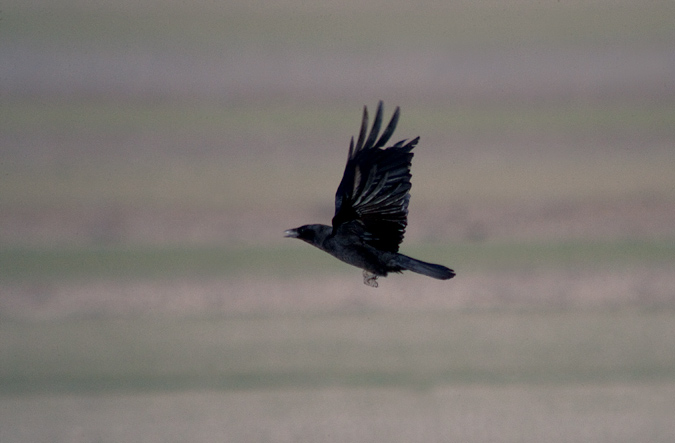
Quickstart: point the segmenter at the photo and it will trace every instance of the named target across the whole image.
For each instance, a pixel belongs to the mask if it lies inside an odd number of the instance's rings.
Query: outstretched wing
[[[397,107],[389,123],[380,137],[378,137],[382,121],[383,103],[379,103],[374,122],[367,140],[368,112],[364,106],[362,125],[356,145],[353,138],[350,143],[349,156],[341,182],[336,192],[335,207],[335,214],[332,221],[333,232],[348,223],[353,224],[352,229],[357,229],[367,243],[381,250],[396,252],[403,239],[407,222],[410,182],[410,168],[413,155],[411,151],[418,142],[419,137],[409,142],[403,140],[388,148],[382,149],[394,132],[399,118],[400,111]]]

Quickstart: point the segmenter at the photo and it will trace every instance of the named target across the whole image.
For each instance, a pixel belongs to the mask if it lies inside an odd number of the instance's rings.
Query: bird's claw
[[[377,280],[378,276],[364,269],[363,274],[364,280],[364,284],[374,288],[378,288],[378,284]]]

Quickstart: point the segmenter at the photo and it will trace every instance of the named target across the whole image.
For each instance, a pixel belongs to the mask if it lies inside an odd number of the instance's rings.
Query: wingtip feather
[[[400,115],[400,107],[397,106],[391,119],[389,123],[385,129],[377,142],[375,143],[374,148],[379,148],[384,146],[389,140],[393,134],[396,128]]]
[[[366,135],[369,117],[368,115],[367,106],[364,106],[362,122],[357,142],[355,147],[354,152],[355,153],[359,151],[363,148]]]
[[[378,105],[378,106],[372,127],[369,135],[362,149],[369,149],[373,148],[378,137],[381,126],[383,111],[383,103],[381,100]]]

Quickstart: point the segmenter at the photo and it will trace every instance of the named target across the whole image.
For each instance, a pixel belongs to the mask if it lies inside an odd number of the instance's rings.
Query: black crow
[[[300,239],[322,250],[347,263],[363,269],[364,283],[377,288],[377,277],[386,276],[390,272],[400,272],[407,270],[442,280],[449,279],[455,276],[454,271],[442,265],[427,263],[398,253],[399,245],[403,239],[407,221],[411,172],[412,150],[419,140],[419,136],[409,142],[403,140],[387,148],[383,149],[395,130],[401,110],[397,107],[387,127],[378,139],[382,121],[383,105],[380,100],[371,132],[367,137],[368,113],[365,106],[360,132],[355,146],[352,136],[346,167],[335,197],[335,212],[331,226],[319,224],[306,225],[285,231],[285,236]]]

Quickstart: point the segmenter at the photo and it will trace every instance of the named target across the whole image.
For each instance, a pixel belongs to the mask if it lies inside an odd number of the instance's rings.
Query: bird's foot
[[[369,286],[372,287],[377,288],[378,284],[377,280],[378,276],[366,270],[363,270],[364,284]]]

